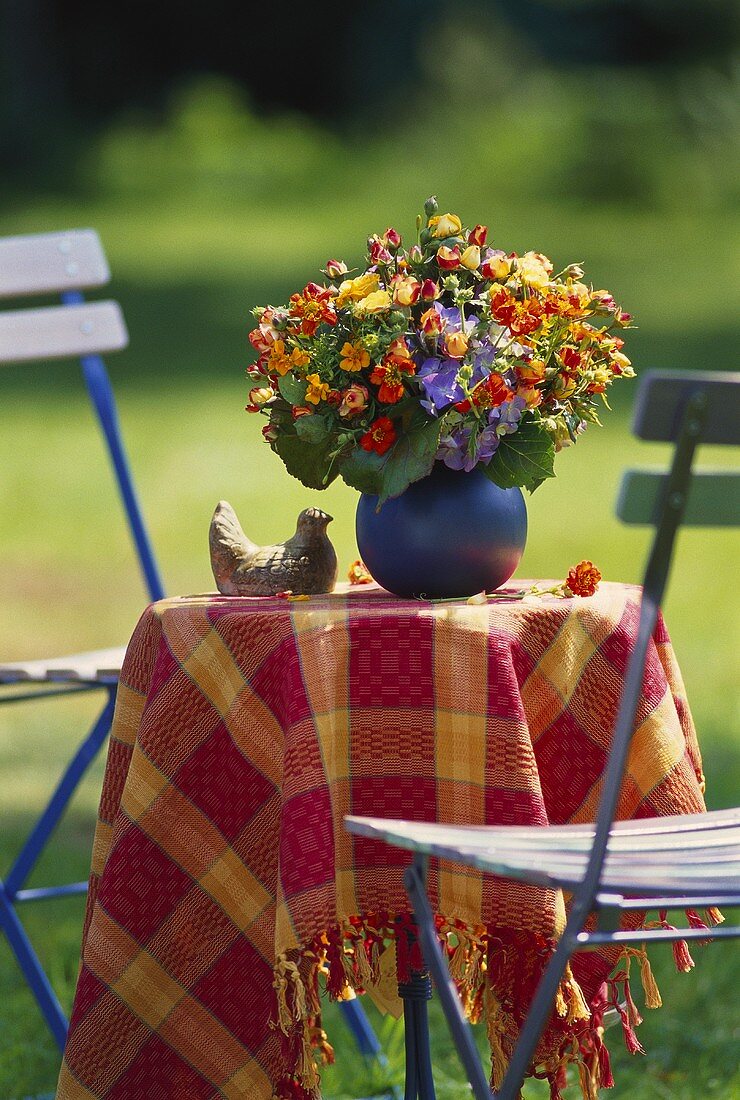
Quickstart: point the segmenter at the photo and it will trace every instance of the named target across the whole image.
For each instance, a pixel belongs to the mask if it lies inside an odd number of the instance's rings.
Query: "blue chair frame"
[[[87,881],[46,887],[26,888],[25,884],[81,781],[105,741],[113,720],[118,679],[112,676],[90,682],[46,687],[30,691],[21,688],[0,696],[0,706],[36,701],[54,696],[100,691],[106,695],[103,707],[69,763],[49,800],[25,841],[5,878],[0,880],[0,931],[4,933],[27,984],[60,1050],[64,1048],[69,1023],[17,912],[18,906],[26,903],[85,894],[88,887]],[[164,587],[134,485],[123,441],[111,382],[102,355],[96,354],[79,357],[82,373],[89,398],[103,435],[149,599],[154,602],[164,597]],[[387,1065],[382,1047],[359,1002],[347,1001],[340,1006],[360,1053]],[[71,307],[83,305],[86,299],[80,290],[69,290],[60,295],[62,305]]]

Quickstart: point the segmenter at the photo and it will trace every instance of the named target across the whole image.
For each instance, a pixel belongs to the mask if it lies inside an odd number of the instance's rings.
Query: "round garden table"
[[[146,609],[130,642],[121,678],[95,838],[81,968],[58,1093],[58,1099],[311,1098],[320,1096],[319,1063],[331,1054],[320,1015],[319,974],[333,997],[364,990],[392,1010],[396,983],[418,964],[401,876],[410,854],[344,832],[345,814],[473,824],[591,822],[638,615],[639,588],[605,582],[591,598],[521,596],[531,582],[517,582],[484,605],[402,600],[370,585],[305,599],[193,596],[163,600]],[[430,896],[471,1016],[485,1017],[495,1059],[505,1058],[564,917],[562,895],[443,863],[430,874]],[[651,647],[618,818],[693,812],[703,810],[701,761],[679,671],[662,620]],[[568,1062],[577,1062],[585,1095],[608,1075],[599,1022],[606,1004],[623,1000],[630,962],[613,948],[579,954],[568,973],[533,1069],[559,1088]]]

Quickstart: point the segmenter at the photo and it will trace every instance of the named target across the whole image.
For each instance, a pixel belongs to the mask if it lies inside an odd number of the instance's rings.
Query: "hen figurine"
[[[283,544],[260,547],[251,542],[244,533],[234,510],[228,502],[222,501],[217,504],[211,523],[209,537],[212,570],[219,592],[226,595],[262,596],[289,591],[296,595],[325,593],[333,589],[337,573],[337,557],[326,532],[331,516],[316,508],[305,509],[299,514],[295,534]]]

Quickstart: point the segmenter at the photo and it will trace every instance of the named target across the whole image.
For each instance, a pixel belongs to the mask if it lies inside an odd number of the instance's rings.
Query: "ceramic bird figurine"
[[[211,523],[209,537],[211,563],[218,590],[225,595],[272,595],[287,591],[297,594],[316,594],[331,591],[337,576],[337,557],[326,532],[326,527],[333,517],[316,508],[305,509],[299,514],[295,534],[284,543],[271,546],[257,546],[247,538],[231,505],[224,500],[217,504]]]

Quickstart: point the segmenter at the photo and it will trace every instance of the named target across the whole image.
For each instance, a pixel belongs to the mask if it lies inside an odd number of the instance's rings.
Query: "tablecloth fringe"
[[[272,1100],[320,1100],[319,1064],[333,1063],[335,1054],[321,1025],[320,977],[331,999],[346,999],[380,984],[382,954],[391,943],[395,946],[398,981],[408,981],[412,971],[425,969],[412,915],[380,913],[366,918],[352,917],[319,934],[308,948],[285,953],[278,958],[273,975],[277,1006],[275,1024],[283,1038],[287,1064],[296,1065],[296,1073],[279,1085]],[[436,926],[467,1016],[473,1024],[484,1019],[491,1052],[491,1087],[500,1087],[528,1005],[556,942],[534,932],[469,924],[461,920],[437,916]],[[569,1065],[577,1069],[583,1100],[597,1100],[600,1089],[614,1085],[602,1019],[607,1008],[617,1010],[627,1049],[633,1054],[644,1053],[635,1030],[643,1020],[631,992],[631,964],[637,962],[646,1008],[659,1008],[663,1002],[644,946],[625,946],[589,1005],[569,965],[559,986],[551,1020],[540,1042],[531,1075],[549,1081],[551,1100],[561,1100]],[[724,920],[718,910],[706,911],[706,923],[692,910],[686,912],[691,927],[709,927]],[[674,943],[674,958],[680,971],[694,966],[685,941]],[[658,921],[645,922],[642,927],[670,927],[662,911]]]

